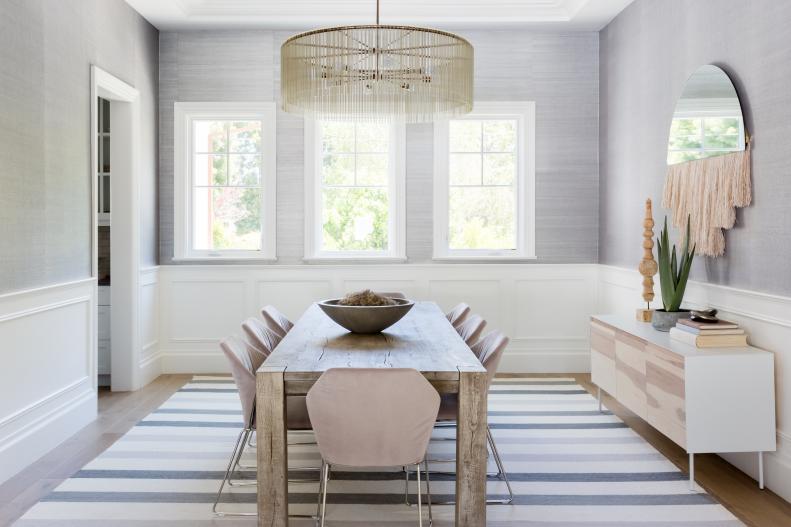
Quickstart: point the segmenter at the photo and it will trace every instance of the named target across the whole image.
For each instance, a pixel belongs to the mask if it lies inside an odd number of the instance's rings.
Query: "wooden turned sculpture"
[[[643,223],[644,230],[643,235],[644,239],[643,244],[644,253],[638,269],[643,278],[642,284],[643,288],[642,296],[646,303],[646,309],[637,309],[637,320],[644,322],[651,322],[653,310],[650,309],[650,303],[654,298],[654,285],[653,276],[657,273],[658,267],[653,254],[654,241],[653,240],[653,231],[654,223],[652,215],[652,202],[647,198],[645,208],[645,217]]]

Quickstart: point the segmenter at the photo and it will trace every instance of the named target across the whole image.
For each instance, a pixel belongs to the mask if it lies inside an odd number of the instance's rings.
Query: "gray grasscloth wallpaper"
[[[694,278],[721,284],[785,295],[791,294],[791,151],[789,133],[791,126],[791,3],[772,0],[638,0],[624,11],[601,32],[600,47],[601,116],[600,125],[600,263],[635,267],[641,258],[642,208],[645,197],[652,197],[658,205],[664,181],[667,136],[673,109],[688,76],[704,63],[716,64],[729,73],[740,95],[748,129],[753,136],[753,205],[737,211],[737,226],[726,234],[726,256],[716,259],[699,257],[694,266]],[[654,216],[659,225],[664,211],[657,205]]]
[[[136,87],[141,92],[143,137],[141,154],[143,203],[142,260],[146,266],[157,262],[156,200],[157,140],[156,136],[158,31],[121,0],[2,0],[0,6],[0,183],[0,293],[37,287],[88,277],[91,271],[90,192],[92,175],[90,169],[90,64],[96,64]]]
[[[598,211],[598,150],[599,58],[597,33],[551,33],[510,31],[463,31],[476,48],[476,100],[536,100],[537,123],[536,166],[536,245],[539,262],[593,262],[597,261]],[[293,32],[273,31],[213,32],[161,32],[160,37],[160,126],[160,263],[173,263],[173,104],[177,101],[270,101],[279,99],[279,50],[281,42]],[[303,256],[303,119],[280,112],[277,119],[277,248],[278,264],[300,264]],[[410,262],[428,262],[432,252],[432,149],[433,133],[431,125],[410,125],[407,134],[407,254]]]

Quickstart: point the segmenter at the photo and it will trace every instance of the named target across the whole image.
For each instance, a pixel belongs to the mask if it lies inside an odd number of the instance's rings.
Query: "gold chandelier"
[[[472,110],[473,92],[473,47],[468,41],[452,33],[426,28],[379,24],[379,0],[376,2],[376,25],[357,25],[314,30],[296,35],[285,41],[281,48],[281,92],[283,109],[288,112],[329,120],[427,122],[468,113]]]

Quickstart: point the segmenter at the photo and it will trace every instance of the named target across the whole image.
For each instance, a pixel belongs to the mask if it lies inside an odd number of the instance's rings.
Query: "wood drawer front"
[[[643,419],[647,419],[646,386],[646,375],[645,344],[640,340],[620,332],[616,336],[615,344],[616,362],[616,399]]]
[[[615,338],[616,332],[602,325],[592,322],[590,326],[590,341],[591,349],[613,360],[615,359]]]
[[[611,395],[615,396],[616,390],[615,359],[615,330],[591,320],[590,327],[591,369],[591,379],[593,383]]]
[[[650,345],[646,345],[646,388],[648,416],[647,421],[656,428],[682,447],[686,447],[685,383],[684,358],[667,350]]]
[[[593,383],[611,395],[615,396],[616,392],[616,368],[614,358],[604,355],[591,348],[591,379]]]

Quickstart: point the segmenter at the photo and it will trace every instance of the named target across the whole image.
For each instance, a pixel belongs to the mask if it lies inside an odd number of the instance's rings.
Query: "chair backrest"
[[[282,337],[266,325],[262,320],[251,316],[242,323],[242,328],[250,343],[256,348],[267,358],[282,339]]]
[[[239,338],[231,336],[221,341],[220,346],[224,354],[230,363],[232,375],[236,383],[246,425],[252,424],[254,418],[253,414],[255,406],[256,388],[256,380],[255,373],[263,360],[258,362],[256,354],[260,357],[260,353],[250,349],[249,345]]]
[[[496,373],[503,354],[509,342],[508,338],[498,331],[492,331],[471,347],[471,348],[487,371],[487,386],[490,386]]]
[[[457,326],[456,329],[459,334],[468,346],[471,346],[477,342],[486,325],[486,321],[479,315],[473,315]]]
[[[470,313],[471,309],[469,305],[465,303],[460,303],[447,313],[446,316],[450,323],[455,327],[456,327],[464,321]]]
[[[404,293],[400,292],[382,292],[376,291],[378,292],[374,292],[375,294],[389,298],[404,299],[406,299],[406,295]]]
[[[293,326],[293,324],[285,315],[272,305],[268,305],[261,309],[261,314],[268,327],[283,337],[290,331]]]
[[[307,407],[319,450],[324,460],[329,463],[357,467],[379,467],[409,465],[423,460],[438,413],[441,396],[417,370],[389,368],[334,368],[326,371],[310,389],[307,395]]]

